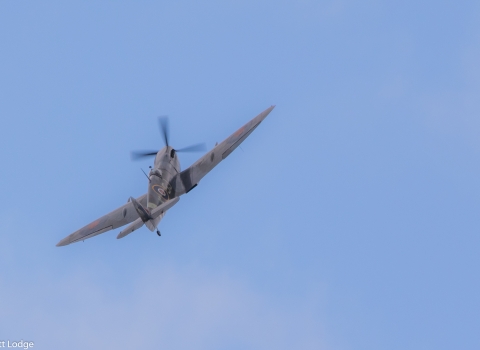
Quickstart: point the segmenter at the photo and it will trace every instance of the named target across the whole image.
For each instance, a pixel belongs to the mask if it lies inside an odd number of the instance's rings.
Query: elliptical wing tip
[[[63,239],[56,244],[56,248],[57,247],[65,246],[71,243],[69,237],[67,237]]]

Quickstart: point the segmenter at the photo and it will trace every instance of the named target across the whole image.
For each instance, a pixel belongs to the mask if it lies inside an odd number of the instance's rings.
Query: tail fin
[[[150,212],[146,209],[138,202],[132,197],[130,197],[130,200],[132,203],[139,216],[143,222],[146,222],[152,219]]]

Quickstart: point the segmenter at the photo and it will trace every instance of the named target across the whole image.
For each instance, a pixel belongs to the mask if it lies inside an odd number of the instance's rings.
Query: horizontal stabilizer
[[[178,197],[164,203],[151,211],[149,216],[153,219],[146,221],[145,224],[151,231],[154,231],[158,222],[155,225],[154,220],[160,216],[160,215],[164,213],[179,201]],[[142,227],[144,223],[141,217],[140,217],[133,222],[133,223],[123,230],[118,234],[117,239],[120,239],[131,233],[136,230]]]
[[[126,236],[136,230],[142,227],[144,223],[143,222],[141,218],[138,218],[131,224],[126,228],[119,233],[117,237],[117,239],[120,239]]]
[[[158,217],[161,214],[165,212],[178,202],[180,198],[178,197],[170,200],[169,200],[161,205],[152,210],[150,216],[154,219]]]
[[[158,224],[163,217],[166,211],[168,210],[179,201],[180,197],[177,197],[166,202],[152,210],[150,214],[152,219],[149,220],[145,222],[145,224],[149,230],[153,232],[156,228],[157,228]]]

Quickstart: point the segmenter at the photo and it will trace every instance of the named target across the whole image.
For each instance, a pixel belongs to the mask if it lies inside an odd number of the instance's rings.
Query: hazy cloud
[[[75,272],[65,280],[58,280],[46,273],[28,281],[0,279],[0,308],[3,314],[0,323],[3,335],[12,339],[16,337],[35,341],[39,349],[132,348],[183,348],[210,349],[221,348],[290,349],[294,348],[311,349],[324,349],[322,325],[314,315],[318,312],[318,300],[296,300],[295,304],[283,302],[274,296],[263,294],[250,288],[247,283],[222,275],[216,275],[194,266],[183,268],[156,266],[143,273],[134,281],[124,283],[132,287],[130,293],[115,293],[115,287],[96,281],[95,270],[87,268]]]

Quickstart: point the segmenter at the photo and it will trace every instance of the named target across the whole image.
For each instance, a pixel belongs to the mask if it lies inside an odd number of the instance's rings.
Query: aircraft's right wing
[[[250,121],[221,143],[217,145],[210,151],[202,157],[190,167],[175,176],[170,183],[173,190],[172,197],[177,197],[188,192],[195,187],[202,178],[239,146],[268,115],[272,111],[275,106],[271,106]]]

